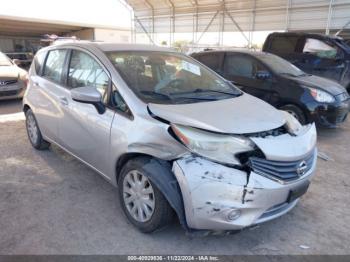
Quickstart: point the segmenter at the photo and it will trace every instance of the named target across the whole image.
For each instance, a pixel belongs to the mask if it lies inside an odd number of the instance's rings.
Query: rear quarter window
[[[271,41],[268,49],[270,49],[268,51],[275,53],[294,53],[296,49],[297,44],[299,37],[297,36],[273,36],[275,37],[271,37]]]

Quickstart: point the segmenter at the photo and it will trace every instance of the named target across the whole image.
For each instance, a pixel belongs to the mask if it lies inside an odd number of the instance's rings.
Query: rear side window
[[[215,71],[219,71],[220,69],[220,55],[218,54],[205,54],[198,57],[198,59],[199,61],[210,68]]]
[[[64,65],[65,59],[67,52],[67,50],[61,49],[59,50],[53,50],[48,53],[48,55],[42,75],[48,79],[53,81],[57,83],[61,83],[62,81],[62,76]]]
[[[271,51],[277,53],[291,53],[295,52],[296,47],[299,37],[297,36],[275,36],[270,39],[272,39],[270,45],[269,51]]]
[[[46,52],[39,52],[35,57],[34,61],[35,71],[37,75],[41,75],[41,72],[43,67],[44,61],[45,63]]]
[[[90,87],[95,87],[101,94],[104,99],[106,96],[109,84],[109,78],[103,69],[96,60],[89,55],[81,51],[73,50],[69,67],[68,76],[68,85],[70,88],[85,87],[89,86]]]
[[[239,56],[230,55],[226,57],[224,67],[224,71],[225,75],[230,76],[238,76],[242,77],[253,78],[254,74],[254,68],[255,64],[253,60],[247,57],[238,55]]]

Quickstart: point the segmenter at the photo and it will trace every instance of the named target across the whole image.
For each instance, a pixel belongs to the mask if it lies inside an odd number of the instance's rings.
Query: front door
[[[272,85],[271,76],[268,70],[260,63],[254,58],[244,54],[231,54],[233,53],[225,55],[224,68],[224,77],[228,80],[235,84],[241,89],[245,92],[261,99],[269,103],[271,97],[272,91]]]
[[[107,99],[110,83],[110,78],[103,67],[92,55],[80,50],[73,49],[71,54],[68,68],[65,95],[64,96],[66,103],[62,105],[62,109],[63,117],[60,123],[60,139],[63,146],[72,153],[95,168],[103,174],[108,174],[108,161],[110,146],[110,132],[113,119],[115,114],[113,110],[107,109],[104,114],[99,114],[93,105],[74,101],[71,97],[70,90],[74,88],[87,86],[96,88],[101,93],[103,101],[107,104]]]
[[[345,62],[343,58],[344,55],[342,50],[334,44],[325,42],[324,40],[313,38],[306,38],[305,43],[303,49],[303,58],[301,61],[300,67],[305,71],[309,73],[327,78],[333,79],[340,82],[344,70],[346,66]]]

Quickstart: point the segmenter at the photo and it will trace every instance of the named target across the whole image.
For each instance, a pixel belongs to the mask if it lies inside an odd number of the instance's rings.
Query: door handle
[[[59,100],[62,105],[67,106],[68,105],[68,101],[66,97],[60,97]]]
[[[36,88],[37,87],[39,86],[38,82],[33,82],[33,84]]]

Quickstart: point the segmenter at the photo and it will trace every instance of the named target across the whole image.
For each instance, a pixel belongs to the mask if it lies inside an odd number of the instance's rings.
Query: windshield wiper
[[[154,95],[163,97],[167,99],[168,100],[172,100],[172,97],[166,94],[153,91],[146,91],[144,90],[139,92],[142,94],[147,95]]]
[[[280,73],[280,75],[285,75],[293,77],[298,77],[307,76],[311,74],[302,73],[298,75],[293,74],[285,72],[281,72],[283,73]]]
[[[182,99],[202,100],[212,101],[213,100],[217,100],[213,98],[205,98],[189,96],[173,96],[162,93],[157,92],[153,91],[140,91],[141,94],[150,95],[154,95],[163,97],[168,100],[172,101]]]
[[[173,93],[169,95],[178,95],[189,94],[202,93],[206,93],[211,92],[224,94],[234,96],[239,96],[240,94],[229,92],[217,90],[209,89],[201,89],[199,88],[192,91],[184,92]]]

